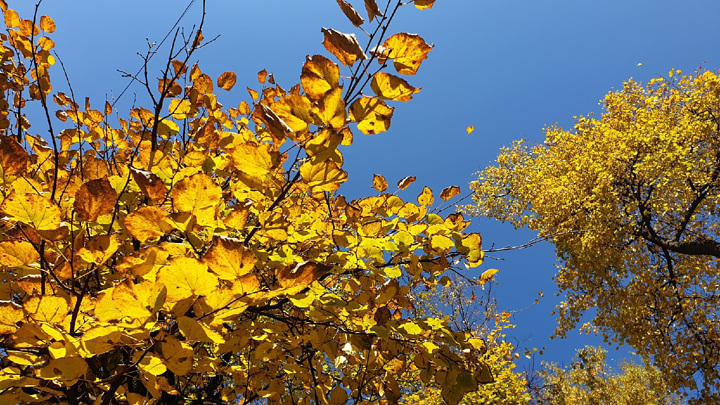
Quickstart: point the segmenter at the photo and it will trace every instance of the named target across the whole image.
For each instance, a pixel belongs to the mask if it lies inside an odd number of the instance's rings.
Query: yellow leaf
[[[348,175],[345,171],[339,168],[336,163],[330,160],[316,163],[309,161],[300,166],[300,173],[302,178],[306,181],[312,192],[320,192],[325,191],[332,192],[338,189],[341,183],[347,181]]]
[[[218,288],[218,278],[208,271],[207,265],[198,261],[197,259],[185,257],[176,257],[168,265],[159,270],[157,278],[157,282],[163,284],[167,289],[167,301],[172,302],[176,302],[192,296],[203,296],[209,294]]]
[[[225,72],[219,76],[217,80],[217,86],[229,92],[234,86],[236,84],[237,78],[236,74],[233,72]]]
[[[115,326],[95,326],[84,333],[81,339],[82,347],[87,353],[82,355],[85,357],[89,357],[109,352],[115,349],[116,345],[122,338],[122,330]]]
[[[421,89],[412,87],[402,78],[382,72],[379,72],[375,74],[371,83],[371,87],[377,96],[382,99],[405,102],[411,100],[413,94],[418,93]]]
[[[342,98],[342,88],[336,88],[327,92],[321,99],[317,106],[320,117],[323,123],[330,126],[335,129],[339,129],[345,126],[346,120],[346,111],[344,102]]]
[[[16,323],[23,319],[24,315],[21,307],[11,301],[0,301],[0,335],[4,335],[14,333],[17,329]]]
[[[430,206],[434,203],[434,199],[433,194],[431,189],[427,187],[424,187],[421,193],[417,198],[418,204],[426,206]]]
[[[192,213],[196,217],[198,225],[205,226],[211,226],[215,225],[215,221],[220,202],[222,199],[222,191],[220,186],[216,184],[210,177],[202,173],[198,173],[192,176],[187,177],[175,184],[172,189],[173,205],[178,212],[187,212]]]
[[[415,75],[423,60],[427,59],[427,55],[433,46],[428,45],[418,34],[398,33],[388,38],[382,46],[386,51],[389,57],[393,59],[395,68],[398,73],[406,75]],[[381,57],[380,62],[384,62]]]
[[[349,116],[351,120],[357,122],[358,129],[365,134],[375,134],[388,131],[394,110],[394,108],[388,106],[380,99],[373,97],[361,97],[353,102],[349,110]]]
[[[412,321],[404,323],[403,324],[399,326],[399,328],[405,330],[406,333],[412,335],[418,335],[422,333],[423,329]]]
[[[260,84],[265,84],[267,77],[268,74],[266,70],[264,69],[257,73],[257,79]]]
[[[373,179],[373,188],[374,188],[380,192],[383,192],[387,190],[388,186],[387,182],[383,176],[381,175],[374,174]]]
[[[442,190],[440,196],[443,201],[447,201],[452,198],[460,194],[461,189],[457,186],[451,186]]]
[[[270,172],[275,169],[279,162],[280,158],[278,152],[274,150],[271,145],[264,143],[247,142],[236,146],[231,152],[232,159],[234,167],[251,178],[252,180],[264,185],[269,179]]]
[[[351,66],[358,60],[368,59],[354,34],[345,34],[332,29],[328,29],[323,27],[321,31],[324,35],[324,39],[323,44],[327,50],[337,57],[340,62],[344,65]]]
[[[157,207],[145,206],[127,215],[124,220],[125,226],[132,236],[142,242],[161,236],[175,227],[167,212]]]
[[[69,308],[67,301],[63,297],[49,296],[43,296],[41,297],[35,296],[26,301],[24,305],[25,310],[33,319],[44,322],[51,323],[60,323],[65,319],[68,314]]]
[[[50,380],[72,381],[79,378],[85,374],[87,370],[87,363],[82,358],[76,357],[64,357],[66,358],[54,359],[52,360],[38,372],[38,376],[43,379]]]
[[[431,244],[430,242],[431,247],[438,250],[443,252],[447,252],[451,250],[455,245],[452,239],[442,235],[433,235],[431,238]]]
[[[38,261],[40,257],[38,252],[32,244],[25,241],[16,240],[12,241],[6,241],[0,242],[0,265],[9,267],[22,266],[26,266]]]
[[[168,369],[177,375],[180,376],[187,374],[193,367],[193,349],[188,345],[171,336],[166,336],[165,341],[161,343],[162,356]]]
[[[168,108],[169,112],[174,119],[182,120],[188,118],[192,118],[197,114],[197,110],[192,104],[189,100],[183,99],[172,99]]]
[[[302,69],[301,78],[301,83],[307,97],[315,101],[320,99],[326,92],[339,87],[339,74],[340,70],[337,65],[322,55],[316,55],[308,57]]]
[[[141,370],[154,376],[158,376],[164,373],[167,369],[165,365],[162,360],[151,353],[142,358],[138,365]],[[141,352],[135,352],[139,354]]]
[[[478,282],[478,284],[484,284],[488,282],[493,279],[494,275],[498,273],[500,271],[497,269],[490,269],[484,272],[483,272]]]
[[[89,222],[96,221],[99,216],[109,213],[113,210],[118,196],[106,176],[105,178],[92,180],[85,182],[79,189],[75,196],[74,207],[76,214],[82,219]]]
[[[20,20],[19,16],[17,12],[11,9],[7,9],[6,11],[5,9],[4,15],[5,23],[8,28],[16,28],[20,26]]]
[[[245,248],[243,243],[239,240],[220,236],[213,239],[213,245],[203,257],[203,260],[209,267],[220,279],[229,280],[233,280],[251,272],[254,266],[257,261],[257,257],[249,250]]]
[[[217,344],[224,343],[225,340],[218,333],[211,330],[205,325],[200,323],[196,320],[185,316],[178,317],[178,326],[181,332],[186,339],[186,341],[193,341],[198,342],[213,343]]]
[[[341,134],[330,128],[326,128],[317,132],[314,137],[305,144],[305,149],[308,155],[313,158],[313,162],[317,163],[329,159],[331,159],[337,163],[342,162],[342,158],[337,148],[342,143],[343,137]]]
[[[25,223],[33,227],[38,230],[55,230],[60,226],[61,220],[61,213],[59,207],[48,199],[36,194],[17,194],[13,191],[3,202],[0,209],[13,220]]]
[[[351,4],[344,0],[337,0],[338,5],[339,5],[343,12],[355,27],[360,27],[364,22],[364,20],[359,14],[352,6]]]
[[[474,126],[468,126],[466,129],[467,134],[469,134],[473,132],[474,130]]]

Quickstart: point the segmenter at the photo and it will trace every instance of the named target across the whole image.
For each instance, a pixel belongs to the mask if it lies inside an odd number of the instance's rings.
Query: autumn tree
[[[544,145],[531,146],[521,141],[501,151],[496,164],[482,171],[473,186],[475,204],[467,210],[534,230],[554,244],[561,264],[555,279],[565,300],[558,307],[558,336],[579,325],[584,314],[592,315],[592,322],[581,325],[586,331],[603,333],[605,339],[633,346],[642,356],[648,356],[666,377],[669,388],[693,394],[697,403],[717,403],[720,399],[720,338],[719,332],[720,276],[718,269],[720,254],[720,81],[716,72],[699,70],[696,74],[684,75],[679,71],[671,71],[668,78],[655,78],[646,86],[630,80],[620,90],[606,95],[602,117],[580,117],[571,132],[554,127],[546,128]]]
[[[578,350],[570,365],[562,367],[555,363],[544,364],[540,374],[543,384],[534,390],[533,403],[539,405],[582,405],[586,404],[631,405],[639,404],[652,405],[680,405],[684,403],[680,397],[670,392],[663,375],[656,367],[652,366],[647,358],[640,364],[633,362],[622,362],[616,372],[606,361],[607,351],[599,347],[589,346]]]
[[[109,101],[99,102],[75,95],[54,51],[55,22],[47,16],[22,17],[0,0],[6,29],[0,36],[0,182],[2,235],[0,239],[0,402],[90,404],[266,403],[321,404],[397,403],[403,395],[396,380],[407,372],[422,372],[451,402],[493,378],[480,354],[486,343],[466,331],[453,330],[444,318],[413,316],[412,288],[433,288],[444,275],[482,264],[481,235],[463,232],[469,223],[458,212],[442,215],[434,209],[436,198],[448,201],[460,192],[452,186],[435,195],[428,187],[409,201],[398,196],[415,178],[403,178],[391,194],[382,175],[372,181],[379,194],[350,201],[338,193],[346,179],[341,149],[353,143],[353,133],[378,134],[388,130],[397,103],[409,101],[418,90],[403,79],[416,73],[432,47],[420,35],[387,32],[393,18],[403,6],[429,9],[433,0],[409,2],[364,0],[367,20],[346,1],[337,1],[345,15],[363,31],[364,44],[353,34],[322,28],[323,44],[330,55],[310,55],[302,66],[299,83],[285,90],[264,70],[257,75],[259,90],[247,87],[251,99],[228,108],[218,102],[217,92],[233,89],[238,77],[229,71],[214,79],[201,71],[194,52],[205,45],[204,12],[193,32],[175,31],[167,60],[156,69],[145,55],[143,70],[132,77],[146,93],[147,106],[119,112]]]
[[[482,339],[482,358],[489,366],[494,378],[492,383],[480,385],[476,391],[465,394],[461,402],[462,405],[518,405],[529,404],[530,398],[525,373],[518,371],[515,362],[519,356],[514,345],[510,342],[507,335],[515,326],[510,322],[511,313],[499,310],[492,291],[495,283],[492,279],[498,269],[488,269],[480,277],[480,286],[459,277],[447,278],[442,282],[445,286],[432,289],[422,287],[412,292],[415,305],[416,316],[421,318],[429,316],[447,320],[448,324],[454,331],[470,333],[477,339]],[[425,375],[416,376],[411,374],[401,385],[411,393],[404,399],[404,404],[432,405],[441,405],[446,403],[448,394],[443,392],[431,383],[429,376]]]

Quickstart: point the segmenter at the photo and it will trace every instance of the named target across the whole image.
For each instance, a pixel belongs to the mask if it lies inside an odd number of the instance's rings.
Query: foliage
[[[257,74],[262,90],[247,89],[254,102],[225,109],[214,91],[231,90],[238,77],[229,71],[212,80],[193,60],[194,51],[205,45],[203,22],[187,37],[176,31],[167,61],[155,77],[145,55],[143,74],[132,77],[146,90],[150,106],[118,112],[109,101],[95,109],[88,98],[80,106],[68,82],[68,92],[58,92],[49,78],[57,62],[49,35],[57,28],[50,17],[24,19],[0,0],[7,30],[2,39],[0,85],[0,185],[3,234],[0,238],[0,365],[0,397],[3,403],[223,403],[276,402],[325,404],[399,402],[398,377],[417,369],[438,385],[446,398],[457,398],[493,377],[479,356],[482,341],[464,332],[453,331],[444,318],[412,316],[411,288],[434,287],[446,272],[482,264],[481,235],[462,231],[470,224],[458,213],[441,216],[434,211],[434,193],[426,187],[414,202],[386,192],[388,182],[378,175],[373,183],[380,194],[351,201],[336,193],[347,177],[339,147],[353,144],[352,122],[364,135],[387,131],[394,111],[393,101],[409,101],[418,90],[385,69],[390,63],[400,75],[414,75],[432,47],[416,34],[385,34],[402,2],[391,1],[381,10],[374,0],[365,0],[368,23],[346,1],[337,1],[353,23],[367,27],[368,43],[363,48],[354,35],[323,28],[324,46],[343,66],[320,54],[306,58],[298,84],[285,91],[266,70]],[[455,186],[439,194],[444,202],[458,193]],[[431,8],[434,0],[416,1],[417,9]],[[48,128],[47,135],[29,133],[32,126]],[[415,178],[409,177],[397,183],[404,190]],[[363,94],[368,83],[374,95]]]
[[[510,316],[509,312],[499,312],[492,291],[493,282],[483,285],[481,290],[464,280],[455,278],[447,287],[428,290],[422,288],[414,293],[417,315],[421,317],[428,316],[445,318],[453,330],[469,332],[478,340],[474,340],[483,350],[482,358],[490,367],[495,380],[491,383],[482,385],[477,390],[466,394],[460,403],[466,405],[518,405],[527,404],[530,399],[525,374],[515,371],[516,365],[514,361],[519,357],[512,343],[505,340],[507,331],[515,327],[509,321]],[[402,386],[412,392],[403,403],[412,404],[437,405],[445,404],[445,399],[441,391],[431,385],[418,383],[416,378]],[[482,273],[488,283],[497,270],[492,269]],[[421,382],[428,382],[429,378],[420,374]]]
[[[553,242],[562,264],[555,280],[566,298],[558,308],[559,317],[558,336],[579,325],[582,315],[591,311],[594,321],[582,326],[586,331],[601,332],[607,340],[633,345],[641,355],[651,357],[673,390],[693,390],[698,402],[717,403],[720,386],[720,338],[718,334],[720,231],[720,81],[716,72],[700,71],[691,76],[674,70],[667,78],[653,79],[646,87],[629,80],[621,90],[607,95],[604,102],[605,112],[600,119],[580,117],[572,132],[553,127],[545,130],[545,145],[529,146],[521,141],[501,152],[495,165],[484,170],[472,185],[476,206],[468,207],[471,212],[509,221],[517,227],[527,226]]]
[[[643,404],[650,405],[679,405],[683,403],[680,397],[671,393],[660,371],[645,359],[642,365],[632,362],[620,363],[620,371],[616,373],[606,363],[607,352],[602,348],[588,346],[578,351],[570,366],[560,367],[556,364],[545,364],[541,373],[543,384],[533,399],[536,404],[559,405],[576,405],[592,404],[625,405]]]

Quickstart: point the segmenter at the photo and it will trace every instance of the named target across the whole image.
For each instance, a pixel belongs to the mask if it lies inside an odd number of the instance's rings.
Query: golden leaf
[[[376,134],[388,130],[394,110],[394,108],[388,106],[380,99],[373,97],[363,97],[354,101],[350,107],[349,111],[351,120],[357,122],[358,128],[363,134]]]
[[[422,10],[423,9],[431,9],[433,6],[436,0],[415,0],[414,3],[417,8]]]
[[[82,219],[89,222],[96,221],[99,216],[106,214],[112,211],[115,205],[118,195],[111,185],[107,178],[88,181],[82,184],[75,196],[74,207],[76,214]]]
[[[67,301],[63,297],[49,296],[43,296],[41,297],[35,296],[26,301],[24,305],[25,310],[33,319],[44,322],[53,323],[61,323],[68,314],[69,308]]]
[[[233,280],[252,271],[258,258],[249,250],[245,248],[241,240],[219,236],[221,237],[214,237],[212,246],[203,257],[203,262],[207,264],[212,271],[221,279],[228,280]]]
[[[443,201],[447,201],[452,198],[460,194],[461,190],[458,186],[451,186],[442,190],[440,196]]]
[[[225,72],[217,78],[217,86],[229,92],[234,86],[236,84],[237,78],[236,74],[233,72]]]
[[[340,70],[337,65],[322,55],[316,55],[308,57],[302,69],[301,78],[301,83],[307,97],[313,100],[318,100],[327,92],[335,88],[339,87],[339,74]]]
[[[10,217],[13,220],[27,224],[38,230],[55,230],[61,225],[61,212],[58,206],[48,199],[36,194],[17,194],[13,191],[3,202],[0,206],[0,210]]]
[[[344,0],[337,0],[338,5],[339,5],[343,12],[346,16],[351,22],[354,26],[359,27],[364,23],[364,20],[359,14],[352,6],[351,4]]]
[[[313,158],[313,162],[317,163],[329,159],[331,159],[337,163],[343,162],[339,152],[337,149],[344,137],[332,129],[323,129],[318,131],[312,139],[305,144],[305,149],[308,155]]]
[[[445,253],[450,251],[455,245],[453,240],[443,235],[434,235],[431,237],[430,246],[434,249],[436,249]]]
[[[493,279],[493,277],[500,271],[497,269],[489,269],[482,273],[479,280],[478,279],[478,284],[484,284],[488,282]]]
[[[96,326],[85,332],[81,339],[83,349],[92,356],[102,354],[114,350],[116,345],[122,339],[122,330],[113,325],[114,326]],[[120,319],[120,317],[112,319]]]
[[[335,129],[339,129],[345,126],[346,120],[346,113],[345,104],[342,98],[342,88],[337,88],[327,91],[318,104],[319,113],[323,123],[330,126]]]
[[[72,381],[78,379],[86,373],[87,369],[87,363],[82,358],[76,357],[65,357],[58,359],[54,359],[38,371],[38,376],[43,379],[50,380]]]
[[[167,187],[157,175],[149,171],[139,169],[132,167],[129,168],[134,180],[144,195],[154,202],[160,202],[164,201],[167,191]]]
[[[277,279],[280,286],[287,290],[287,295],[293,295],[299,293],[315,281],[318,280],[332,269],[331,267],[320,263],[310,262],[302,262],[279,269],[276,273]]]
[[[194,214],[198,224],[202,226],[214,226],[217,212],[222,196],[222,191],[220,186],[216,184],[210,177],[202,173],[198,173],[194,175],[185,178],[174,185],[172,190],[173,206],[179,212],[188,212]]]
[[[427,187],[424,187],[421,193],[417,198],[418,204],[426,206],[430,206],[434,203],[434,199],[433,195],[432,190]]]
[[[191,347],[185,343],[171,336],[165,336],[165,341],[161,343],[162,356],[168,369],[177,375],[180,376],[187,374],[193,367],[193,351]]]
[[[233,164],[235,168],[262,184],[266,182],[269,175],[279,163],[279,153],[273,149],[271,145],[265,143],[245,142],[234,147],[231,153]]]
[[[373,188],[374,188],[380,192],[383,192],[387,190],[388,186],[387,182],[383,176],[381,175],[374,174],[373,179]]]
[[[218,344],[226,342],[221,335],[213,331],[203,324],[194,319],[184,316],[178,317],[178,326],[186,341],[212,343]]]
[[[473,132],[474,130],[474,126],[468,126],[466,129],[466,133],[469,134]]]
[[[368,15],[368,18],[371,22],[375,17],[379,16],[383,16],[383,14],[381,13],[375,0],[366,0],[364,1],[366,10]]]
[[[126,229],[130,232],[132,236],[142,242],[155,238],[160,237],[174,228],[173,223],[168,213],[162,209],[155,207],[145,206],[127,215],[124,221]]]
[[[398,180],[397,186],[402,190],[406,189],[406,188],[416,180],[416,177],[412,176],[408,176],[406,177],[405,177],[399,181]]]
[[[345,34],[332,29],[328,29],[323,27],[321,31],[324,35],[324,39],[323,44],[328,51],[338,58],[339,61],[344,65],[351,66],[358,60],[368,59],[354,34]]]
[[[17,12],[11,9],[7,9],[4,13],[4,17],[5,23],[8,28],[15,28],[20,27],[20,20],[19,16]]]
[[[40,257],[38,252],[32,244],[26,241],[17,240],[0,242],[0,265],[9,267],[22,266],[26,266],[38,261]]]
[[[23,308],[11,301],[0,301],[0,335],[10,334],[13,333],[18,329],[16,324],[24,318]]]
[[[265,84],[267,77],[268,74],[266,70],[264,69],[257,73],[257,79],[260,84]]]
[[[3,173],[6,176],[14,176],[25,173],[28,160],[28,154],[14,138],[7,136],[2,136],[0,139],[0,167],[2,167]]]
[[[159,270],[157,278],[157,282],[165,285],[167,289],[167,301],[172,302],[176,302],[192,296],[203,296],[209,294],[218,288],[218,278],[208,271],[208,266],[194,258],[182,257],[176,257],[168,265]]]
[[[386,51],[389,58],[393,59],[395,68],[398,73],[406,75],[415,75],[423,60],[427,59],[427,55],[433,47],[427,44],[418,34],[398,33],[388,38],[382,46]],[[379,58],[379,62],[384,63],[383,58]]]
[[[382,99],[405,102],[412,99],[412,95],[419,92],[421,88],[415,88],[411,86],[403,79],[399,77],[382,72],[379,72],[375,74],[371,83],[371,87],[377,96]]]
[[[332,192],[338,189],[342,183],[348,180],[348,174],[330,159],[325,161],[315,163],[311,161],[304,163],[300,168],[300,173],[302,177],[308,184],[312,192],[320,192],[325,191]]]

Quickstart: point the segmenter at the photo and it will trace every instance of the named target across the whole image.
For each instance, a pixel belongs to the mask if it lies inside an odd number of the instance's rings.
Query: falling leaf
[[[352,6],[351,4],[344,0],[337,0],[338,5],[339,5],[343,12],[355,27],[360,27],[364,22],[364,20],[359,14]]]
[[[407,81],[399,77],[382,72],[379,72],[375,74],[371,83],[371,88],[379,98],[389,100],[406,102],[412,99],[412,95],[419,92],[420,88],[415,88],[409,85]]]
[[[324,39],[323,44],[327,50],[337,57],[340,62],[344,65],[351,66],[358,60],[368,59],[354,34],[345,34],[332,29],[328,29],[323,27],[321,31],[324,35]]]
[[[388,106],[380,99],[373,97],[363,97],[354,101],[350,107],[349,112],[349,118],[353,121],[357,122],[358,129],[365,134],[377,134],[388,130],[394,112],[394,108]]]
[[[427,54],[434,47],[427,44],[421,36],[415,34],[399,33],[388,38],[381,47],[387,50],[388,57],[393,59],[395,69],[398,73],[406,75],[415,75],[423,60],[427,59]],[[378,61],[384,62],[381,57]]]
[[[466,129],[466,133],[469,134],[473,132],[474,130],[474,126],[468,126]]]
[[[219,76],[217,80],[217,86],[229,92],[234,86],[236,84],[237,78],[236,74],[233,72],[225,72]]]

